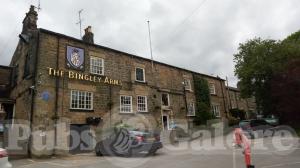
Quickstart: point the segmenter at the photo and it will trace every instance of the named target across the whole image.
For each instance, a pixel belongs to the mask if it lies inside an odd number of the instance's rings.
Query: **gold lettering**
[[[82,74],[78,74],[78,79],[80,80],[84,80],[84,75]]]
[[[113,84],[116,85],[118,85],[118,80],[114,80]]]
[[[48,74],[51,75],[52,75],[52,72],[53,68],[48,67]]]
[[[99,84],[101,81],[101,77],[97,77]]]
[[[61,70],[60,73],[60,77],[63,77],[64,73],[65,72]]]
[[[89,75],[84,75],[84,79],[88,81],[89,79]]]
[[[60,76],[60,72],[61,71],[57,70],[54,69],[53,75],[56,76]]]
[[[72,79],[73,77],[74,79],[74,72],[70,71],[68,71],[68,78]]]
[[[96,82],[96,78],[97,80],[96,76],[93,76],[93,82]]]
[[[106,77],[104,83],[109,83],[109,81],[108,77]]]
[[[114,84],[114,80],[112,79],[111,78],[109,83],[111,84]]]

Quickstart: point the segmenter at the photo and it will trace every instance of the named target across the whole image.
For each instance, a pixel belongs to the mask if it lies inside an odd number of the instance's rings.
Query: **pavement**
[[[243,150],[232,146],[232,140],[230,136],[225,137],[218,137],[212,140],[200,140],[198,139],[191,142],[183,142],[174,146],[170,144],[165,145],[163,149],[159,150],[155,156],[148,157],[136,156],[131,158],[111,157],[96,157],[94,153],[73,155],[74,156],[46,159],[24,159],[11,161],[13,168],[120,168],[132,168],[136,167],[151,168],[231,168],[245,168]],[[289,138],[269,137],[267,138],[256,139],[252,141],[252,162],[256,168],[300,168],[300,153],[299,138]],[[221,143],[226,144],[222,146],[218,145]],[[217,145],[212,145],[210,144],[219,144]]]

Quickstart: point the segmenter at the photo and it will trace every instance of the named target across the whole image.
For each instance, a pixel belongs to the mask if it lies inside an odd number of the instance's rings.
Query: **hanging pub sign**
[[[66,51],[67,49],[66,53],[67,67],[76,70],[84,70],[84,62],[85,56],[84,49],[76,47],[71,46],[67,46]]]

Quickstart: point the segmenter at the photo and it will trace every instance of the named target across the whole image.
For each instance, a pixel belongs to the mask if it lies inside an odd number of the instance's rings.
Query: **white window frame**
[[[211,107],[213,115],[218,118],[221,117],[220,106],[219,104],[212,104]]]
[[[215,95],[216,95],[216,91],[215,84],[213,83],[209,83],[209,86],[210,94]],[[211,88],[211,86],[212,86],[212,87]]]
[[[194,102],[190,102],[188,105],[187,114],[187,116],[195,116],[196,115],[195,112],[195,103]],[[191,106],[192,104],[193,109],[192,113],[193,113],[192,115],[189,111],[190,104]]]
[[[120,113],[126,113],[124,114],[128,113],[127,114],[129,113],[133,113],[132,100],[132,96],[124,95],[120,95]],[[130,111],[122,111],[122,97],[124,97],[128,98],[129,96],[130,100],[130,103],[129,108],[130,106]],[[126,106],[128,107],[127,104]]]
[[[170,105],[170,97],[168,93],[162,93],[161,95],[161,102],[162,106],[167,107],[171,106]],[[168,105],[164,105],[163,103],[163,99],[162,98],[163,98],[163,94],[166,94],[168,99]]]
[[[139,112],[143,112],[141,113],[145,112],[148,112],[147,97],[148,96],[144,96],[138,95],[137,98],[137,111]],[[144,103],[139,103],[139,98],[142,98],[140,97],[144,98],[145,103],[143,104]],[[139,105],[145,105],[145,110],[141,110],[139,109]]]
[[[93,92],[86,91],[76,90],[71,90],[70,99],[70,109],[77,110],[93,110]],[[83,109],[81,106],[80,108],[79,100],[80,102],[79,97],[79,95],[80,93],[84,95],[84,99],[85,99],[83,103],[84,108],[83,106]],[[77,93],[76,97],[77,95],[77,99],[76,101],[77,105],[76,106],[78,107],[73,107],[73,93],[76,92],[77,92],[76,95]],[[87,108],[88,103],[87,105],[86,102],[87,94],[91,94],[90,99],[90,108]]]
[[[145,74],[145,69],[140,67],[135,67],[135,80],[139,82],[145,82],[146,81]],[[143,71],[143,80],[138,80],[137,77],[137,69],[142,69]]]
[[[90,73],[93,74],[100,75],[104,75],[104,68],[105,70],[104,66],[105,67],[104,63],[104,59],[99,57],[90,56]],[[102,73],[100,73],[94,72],[96,71],[92,68],[96,67],[101,68]],[[92,61],[96,62],[97,61],[101,61],[102,67],[98,65],[94,65],[93,66]]]
[[[192,91],[191,80],[189,79],[184,79],[184,84],[185,90]]]

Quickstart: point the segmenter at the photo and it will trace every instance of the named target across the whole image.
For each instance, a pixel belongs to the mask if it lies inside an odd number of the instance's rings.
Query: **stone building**
[[[246,112],[246,118],[252,118],[255,113],[256,115],[256,106],[255,99],[254,97],[250,98],[241,98],[240,94],[240,90],[238,88],[232,87],[226,87],[228,92],[229,102],[228,100],[229,109],[237,109],[242,110]]]
[[[195,72],[109,48],[95,44],[91,27],[86,28],[83,40],[78,39],[37,27],[37,13],[32,5],[24,20],[22,33],[19,35],[20,39],[9,66],[1,69],[9,69],[7,73],[11,74],[11,80],[4,86],[9,88],[9,93],[3,94],[0,103],[7,101],[14,106],[5,111],[10,114],[10,118],[15,124],[28,121],[32,133],[37,133],[37,137],[31,135],[28,139],[18,143],[23,147],[21,151],[38,156],[70,153],[81,151],[75,147],[71,149],[74,142],[68,135],[72,134],[72,130],[82,133],[87,130],[105,129],[113,126],[117,123],[127,124],[138,129],[153,129],[170,130],[175,125],[179,125],[187,130],[191,124],[196,111],[193,75],[199,75],[208,81],[211,95],[212,113],[221,120],[226,117],[227,105],[224,80],[220,78]],[[39,150],[35,147],[39,138],[51,142]],[[94,143],[91,139],[85,141],[83,137],[79,142]]]

